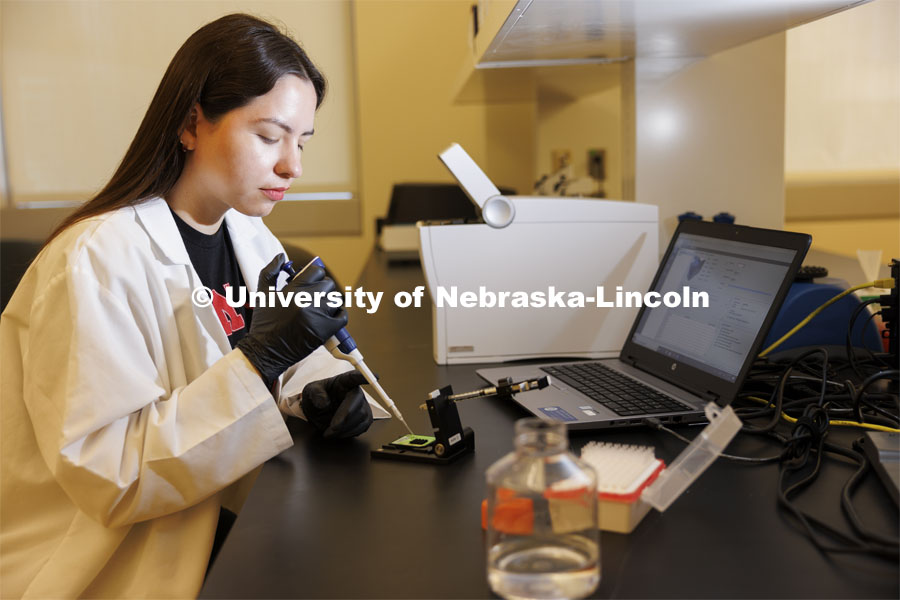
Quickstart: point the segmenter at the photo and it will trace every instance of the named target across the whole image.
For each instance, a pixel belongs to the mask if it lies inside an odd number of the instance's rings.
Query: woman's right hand
[[[347,324],[347,315],[342,307],[330,307],[324,300],[326,294],[336,289],[334,281],[327,277],[323,269],[315,265],[311,265],[286,284],[280,291],[292,300],[287,306],[263,306],[252,309],[251,324],[248,334],[236,345],[259,372],[265,384],[270,388],[281,373],[310,354]],[[260,273],[257,290],[268,293],[269,287],[275,287],[278,276],[286,260],[284,254],[278,254]],[[298,292],[308,292],[313,299],[318,292],[321,299],[320,306],[298,307],[292,302]]]

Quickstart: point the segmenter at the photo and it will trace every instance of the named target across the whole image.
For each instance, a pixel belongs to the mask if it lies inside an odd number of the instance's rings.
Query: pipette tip
[[[395,410],[395,415],[398,419],[403,425],[405,427],[409,434],[414,435],[416,435],[415,434],[409,426],[403,417],[402,414],[400,414],[399,410]]]

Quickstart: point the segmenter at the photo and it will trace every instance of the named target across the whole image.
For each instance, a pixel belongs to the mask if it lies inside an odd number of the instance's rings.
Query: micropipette
[[[336,358],[350,362],[364,377],[376,392],[382,401],[404,426],[410,434],[414,433],[406,422],[398,408],[379,383],[364,361],[363,356],[359,350],[354,339],[350,335],[346,328],[341,328],[336,334],[325,341],[324,346]],[[290,279],[306,270],[309,266],[314,264],[323,269],[325,268],[324,262],[317,256],[298,272],[294,271],[291,260],[284,264],[283,269],[287,272]]]

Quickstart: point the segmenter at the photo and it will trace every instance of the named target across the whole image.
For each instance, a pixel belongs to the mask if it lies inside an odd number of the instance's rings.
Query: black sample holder
[[[431,393],[426,405],[434,431],[434,442],[420,447],[412,447],[407,444],[398,445],[393,442],[371,451],[372,458],[379,458],[437,464],[449,464],[464,455],[475,450],[474,432],[471,428],[462,426],[455,402],[449,399],[452,394],[452,386],[446,386]]]

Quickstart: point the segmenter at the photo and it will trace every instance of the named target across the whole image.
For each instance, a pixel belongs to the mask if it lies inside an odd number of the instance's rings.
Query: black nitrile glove
[[[301,407],[309,422],[327,438],[335,437],[339,438],[354,437],[366,431],[374,420],[371,408],[359,386],[365,384],[366,380],[362,374],[354,370],[327,379],[311,382],[304,387],[301,398]]]
[[[250,331],[237,345],[259,372],[268,389],[281,373],[313,352],[326,340],[347,324],[347,314],[342,308],[333,308],[321,301],[322,306],[298,307],[292,302],[286,307],[280,305],[253,308]],[[320,267],[312,265],[281,288],[283,293],[306,291],[314,297],[317,292],[326,294],[335,289],[335,284]],[[284,254],[279,254],[259,274],[258,291],[268,292],[269,286],[274,286],[285,260]]]

